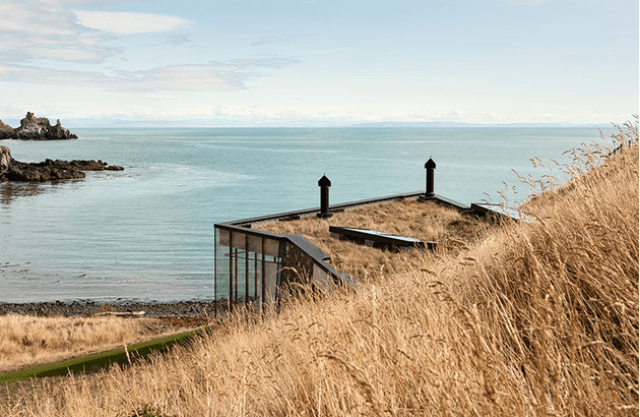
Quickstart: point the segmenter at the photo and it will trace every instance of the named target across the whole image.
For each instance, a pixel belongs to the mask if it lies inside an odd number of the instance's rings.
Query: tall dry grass
[[[160,334],[165,334],[169,330],[157,319],[138,319],[115,317],[41,317],[7,314],[0,317],[0,373],[32,365],[60,360],[83,354],[104,350],[138,342]]]
[[[538,222],[528,227],[507,229],[491,250],[480,251],[469,258],[471,265],[466,275],[473,280],[461,292],[464,305],[471,305],[484,323],[492,323],[491,341],[501,348],[514,368],[520,368],[533,395],[537,399],[536,412],[541,414],[547,406],[566,415],[575,412],[596,415],[626,413],[638,415],[638,212],[638,129],[637,122],[621,128],[608,148],[596,143],[572,151],[574,162],[566,168],[573,181],[563,186],[552,188],[554,180],[529,181],[530,186],[550,190],[528,204]]]
[[[78,380],[69,379],[16,390],[8,404],[0,407],[1,414],[11,416],[104,416],[131,415],[145,404],[167,416],[324,416],[369,415],[373,416],[452,415],[540,416],[555,415],[638,415],[638,141],[636,124],[623,131],[631,140],[623,149],[610,158],[587,149],[577,155],[592,161],[585,171],[576,170],[572,184],[548,199],[548,208],[541,199],[531,211],[540,222],[508,225],[464,253],[440,257],[430,265],[388,275],[384,274],[359,286],[358,292],[335,292],[320,299],[290,300],[280,315],[256,317],[237,316],[189,348],[178,348],[165,357],[155,356],[146,363]]]

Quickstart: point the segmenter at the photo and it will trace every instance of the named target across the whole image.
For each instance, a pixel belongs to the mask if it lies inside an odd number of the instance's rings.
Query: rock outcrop
[[[4,146],[0,146],[0,176],[7,172],[11,166],[11,156],[9,148],[8,148]]]
[[[56,125],[52,126],[47,118],[36,118],[33,113],[29,112],[20,122],[21,126],[14,129],[0,121],[0,139],[42,140],[53,140],[76,139],[78,137],[62,126],[58,118]]]
[[[10,139],[14,138],[14,131],[15,129],[8,125],[4,123],[0,120],[0,139]]]
[[[110,165],[101,161],[87,160],[75,160],[69,161],[55,160],[55,161],[48,159],[43,162],[37,163],[25,163],[17,161],[11,158],[10,152],[7,147],[0,146],[0,183],[10,181],[23,181],[40,182],[56,180],[72,179],[85,177],[84,171],[100,171],[107,170],[120,171],[124,169],[120,166]]]

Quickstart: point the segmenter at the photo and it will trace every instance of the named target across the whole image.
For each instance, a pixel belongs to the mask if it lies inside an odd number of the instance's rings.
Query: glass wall
[[[257,308],[276,304],[281,292],[300,287],[292,284],[301,284],[319,290],[328,290],[332,287],[337,276],[334,270],[323,261],[329,257],[301,236],[276,235],[247,228],[225,224],[214,226],[215,234],[215,275],[214,280],[215,300],[235,305],[241,304],[253,305]]]
[[[215,226],[215,279],[214,284],[216,300],[227,300],[231,303],[253,303],[258,306],[273,304],[277,297],[277,289],[279,285],[279,272],[282,267],[282,259],[280,255],[281,241],[258,233],[231,228],[227,229]]]

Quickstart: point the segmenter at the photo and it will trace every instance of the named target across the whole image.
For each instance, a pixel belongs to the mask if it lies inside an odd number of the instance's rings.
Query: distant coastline
[[[556,123],[516,123],[494,124],[467,123],[449,122],[398,122],[391,121],[387,122],[377,122],[357,124],[350,126],[356,128],[599,128],[598,124],[584,124]]]
[[[594,129],[611,127],[611,123],[599,123],[585,124],[562,122],[521,123],[473,123],[442,121],[422,122],[380,121],[381,122],[339,121],[298,120],[293,121],[273,120],[250,121],[227,119],[195,119],[173,120],[168,119],[154,120],[126,119],[78,119],[68,118],[65,123],[79,129],[92,128],[126,129],[137,128],[176,128],[187,129],[210,128],[254,128],[258,129],[283,128],[413,128],[421,129],[436,128],[589,128]],[[13,121],[7,118],[7,124]]]

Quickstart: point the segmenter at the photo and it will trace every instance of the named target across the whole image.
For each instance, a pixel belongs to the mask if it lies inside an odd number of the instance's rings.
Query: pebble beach
[[[137,315],[145,317],[213,317],[216,312],[216,301],[183,301],[163,303],[139,302],[110,303],[104,304],[87,301],[76,301],[68,303],[58,301],[56,302],[28,303],[0,303],[0,315],[11,313],[15,314],[49,316],[89,316],[101,314],[118,313]],[[227,310],[227,303],[218,302],[217,313]]]

